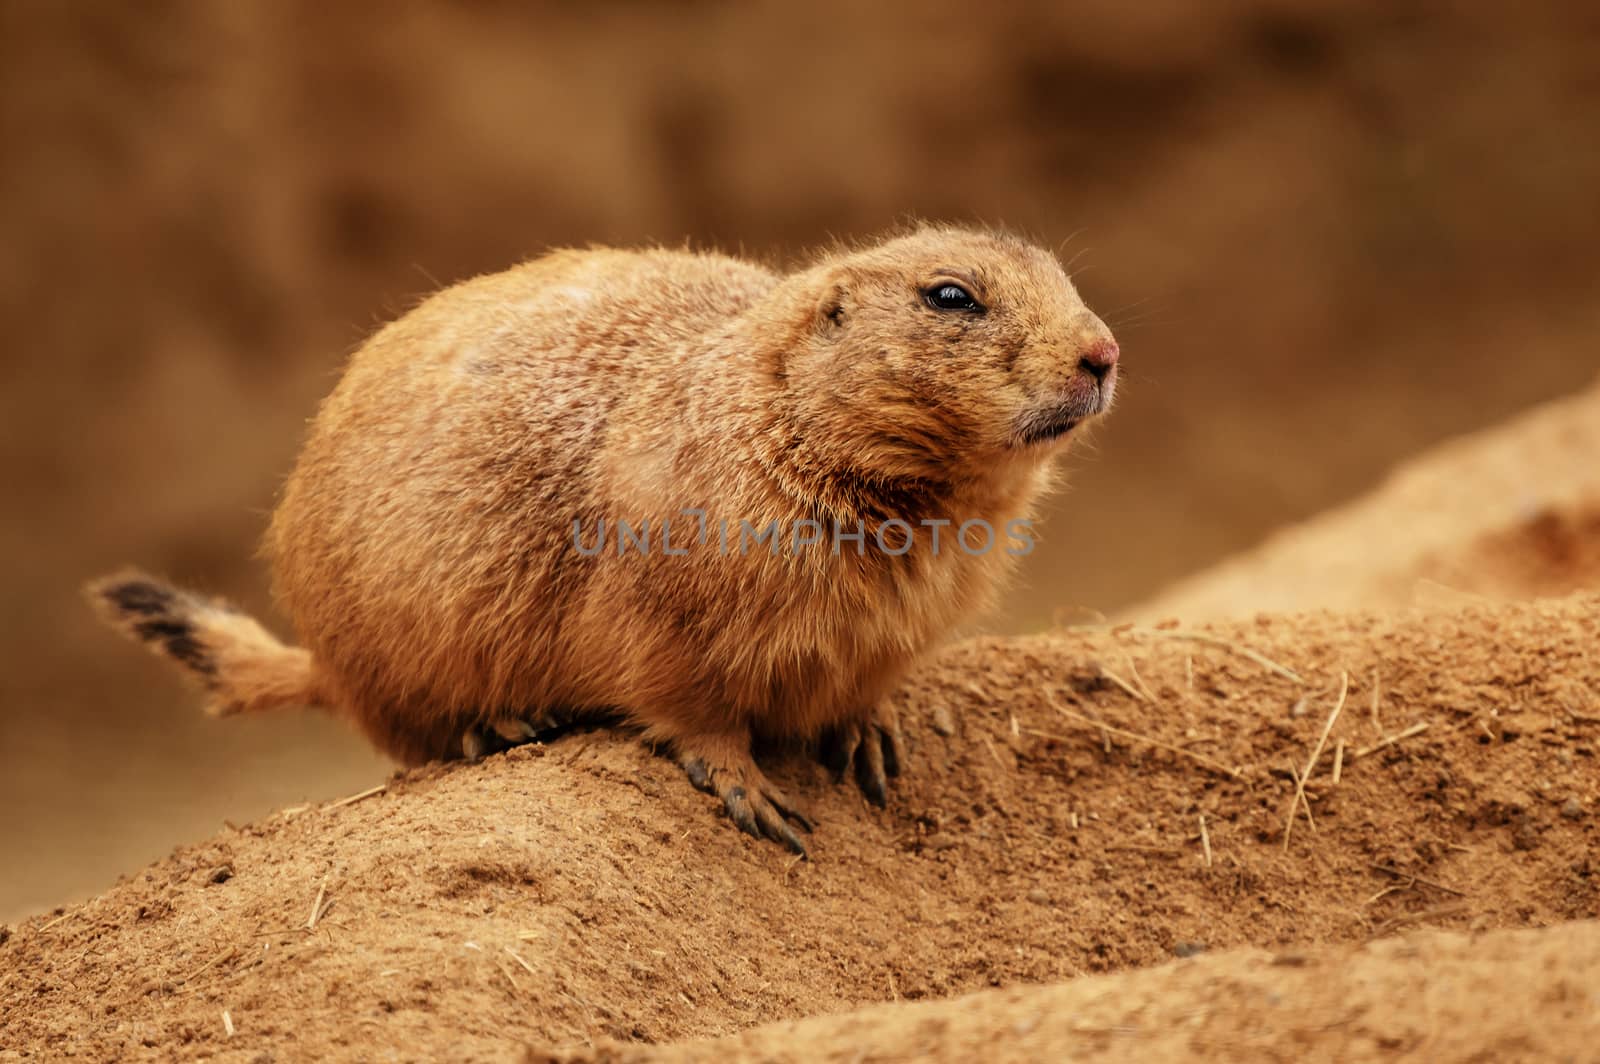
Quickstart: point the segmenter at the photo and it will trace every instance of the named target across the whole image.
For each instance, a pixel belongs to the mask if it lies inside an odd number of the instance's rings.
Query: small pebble
[[[1585,815],[1585,810],[1582,802],[1574,797],[1568,799],[1561,808],[1561,815],[1567,819],[1576,820],[1582,819]]]
[[[1050,898],[1047,892],[1041,889],[1035,888],[1027,892],[1026,896],[1027,900],[1033,903],[1041,905],[1049,904]]]
[[[212,884],[221,884],[226,882],[233,877],[234,873],[232,867],[224,864],[211,870],[207,875],[207,881]]]
[[[936,705],[932,712],[932,727],[935,732],[944,737],[953,737],[956,733],[956,726],[948,708],[943,705]]]
[[[1513,827],[1512,836],[1513,848],[1518,851],[1530,851],[1536,849],[1541,841],[1539,831],[1531,821],[1523,820]]]
[[[924,848],[930,851],[938,852],[950,849],[958,845],[958,840],[951,835],[945,833],[941,833],[928,837],[924,844]]]
[[[1180,958],[1192,957],[1206,952],[1207,948],[1205,943],[1184,941],[1176,944],[1173,949],[1174,955]]]

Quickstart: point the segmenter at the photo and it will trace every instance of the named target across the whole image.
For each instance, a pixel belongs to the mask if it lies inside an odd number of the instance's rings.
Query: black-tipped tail
[[[105,621],[179,666],[202,685],[210,695],[206,709],[215,716],[292,705],[320,705],[308,652],[285,645],[252,620],[225,603],[186,592],[139,572],[129,571],[91,583],[86,592]]]
[[[125,575],[92,584],[89,592],[104,604],[103,614],[112,623],[194,673],[208,684],[217,671],[216,663],[207,647],[201,642],[193,619],[194,607],[181,592],[141,575]]]

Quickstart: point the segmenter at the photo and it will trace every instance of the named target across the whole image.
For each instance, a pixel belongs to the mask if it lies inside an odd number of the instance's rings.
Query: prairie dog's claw
[[[824,736],[819,752],[821,760],[841,780],[853,763],[858,785],[867,800],[881,807],[887,807],[888,780],[900,774],[902,762],[902,741],[897,716],[892,709],[885,707],[877,710],[868,719],[839,726]]]
[[[755,838],[764,838],[780,843],[801,857],[809,856],[806,847],[790,825],[790,821],[808,833],[813,826],[809,818],[798,812],[786,796],[766,779],[748,753],[730,755],[719,759],[684,752],[679,757],[679,763],[694,786],[721,799],[727,814],[739,829]]]

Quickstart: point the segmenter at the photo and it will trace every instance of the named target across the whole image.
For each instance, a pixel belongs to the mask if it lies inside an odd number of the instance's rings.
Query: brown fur
[[[177,592],[229,709],[312,702],[349,714],[376,743],[406,763],[457,754],[491,731],[509,737],[587,712],[613,712],[674,749],[724,796],[742,787],[764,817],[763,793],[783,812],[782,799],[749,760],[753,735],[812,738],[829,729],[864,730],[903,671],[961,620],[988,605],[1015,559],[1003,549],[1005,521],[1030,517],[1061,441],[1027,442],[1043,426],[1090,416],[1109,402],[1114,370],[1099,387],[1083,361],[1114,361],[1116,347],[1051,255],[1008,236],[930,226],[858,251],[840,251],[788,276],[720,255],[671,251],[567,250],[444,290],[373,336],[322,406],[272,522],[267,544],[279,593],[306,651],[266,646],[253,623]],[[675,548],[694,527],[688,507],[736,523],[866,521],[867,554],[826,548],[719,554],[714,540],[682,557],[617,555],[613,522],[671,521]],[[891,518],[951,520],[937,557],[920,527],[915,549],[899,558],[875,550],[869,531]],[[988,307],[981,315],[933,309],[922,292],[939,279],[958,280]],[[952,549],[956,525],[977,517],[993,523],[1002,543],[983,557]],[[609,549],[587,558],[574,547],[574,520],[589,543],[603,518]]]

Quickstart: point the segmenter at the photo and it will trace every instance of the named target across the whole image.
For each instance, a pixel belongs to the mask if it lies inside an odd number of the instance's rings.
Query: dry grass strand
[[[1349,761],[1358,760],[1422,733],[1430,727],[1429,722],[1418,722],[1398,733],[1386,737],[1374,744],[1356,751],[1349,755]]]
[[[306,925],[307,930],[314,929],[323,909],[329,875],[325,873],[314,900]]]
[[[330,809],[339,808],[353,804],[382,793],[388,788],[386,782],[360,792],[329,803],[326,807]]]
[[[1245,778],[1239,771],[1213,759],[1178,746],[1110,725],[1071,710],[1061,704],[1054,692],[1046,694],[1052,707],[1065,718],[1098,729],[1104,734],[1116,735],[1124,739],[1162,749],[1193,761],[1233,779]],[[1062,741],[1066,737],[1034,729],[1022,729],[1037,736]]]
[[[1303,771],[1293,773],[1296,785],[1295,797],[1291,804],[1285,827],[1282,848],[1286,854],[1290,844],[1296,809],[1304,804],[1308,822],[1315,828],[1309,804],[1305,797],[1305,783],[1314,770],[1328,737],[1346,702],[1349,689],[1349,676],[1347,671],[1341,674],[1340,692],[1335,704],[1324,724]]]

